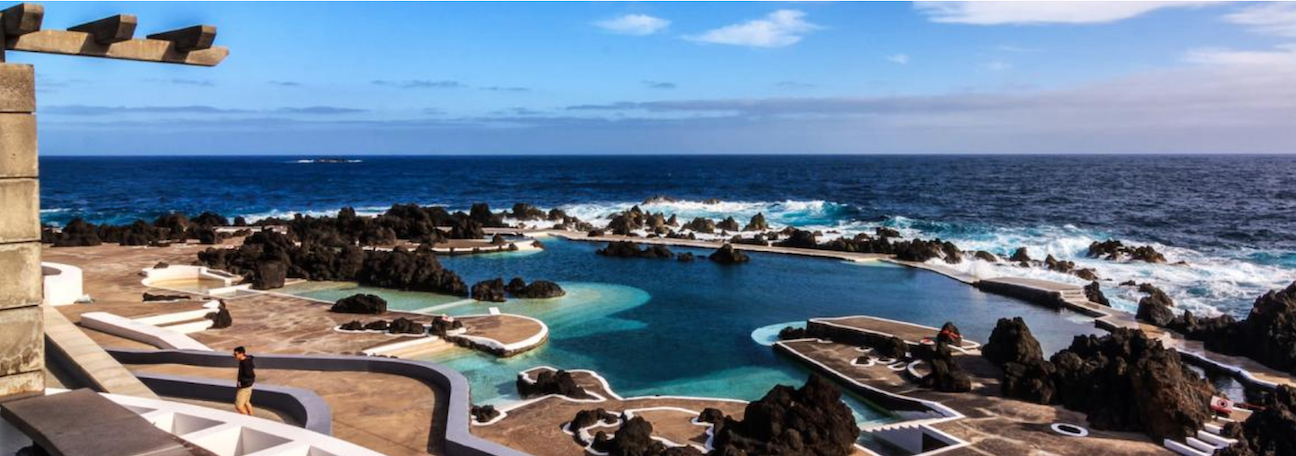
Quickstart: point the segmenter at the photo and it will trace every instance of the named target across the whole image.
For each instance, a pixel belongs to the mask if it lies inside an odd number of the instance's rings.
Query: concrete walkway
[[[157,399],[157,395],[140,381],[112,357],[98,344],[52,307],[44,306],[44,310],[46,342],[49,349],[58,353],[51,353],[47,356],[62,356],[73,361],[76,366],[64,366],[70,375],[91,383],[88,387],[103,392]]]

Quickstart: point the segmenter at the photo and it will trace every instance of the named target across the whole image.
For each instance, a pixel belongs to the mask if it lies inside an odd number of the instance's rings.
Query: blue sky
[[[43,154],[343,154],[910,153],[1290,153],[1296,146],[1296,4],[1226,3],[459,3],[133,3],[47,3],[44,28],[57,29],[116,13],[134,13],[140,18],[139,35],[200,23],[218,25],[217,44],[230,48],[231,56],[216,69],[12,53],[8,61],[37,65],[41,149]]]

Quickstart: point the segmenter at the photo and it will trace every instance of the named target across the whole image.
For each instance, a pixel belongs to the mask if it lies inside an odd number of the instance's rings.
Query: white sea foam
[[[639,207],[646,212],[676,215],[682,224],[697,216],[718,220],[731,215],[743,226],[755,213],[762,213],[774,230],[788,226],[824,232],[820,242],[861,233],[872,233],[878,226],[896,229],[904,238],[941,239],[951,241],[966,251],[984,250],[1007,257],[1019,247],[1026,247],[1033,258],[1042,259],[1049,255],[1061,260],[1074,261],[1078,267],[1094,269],[1102,279],[1103,290],[1116,307],[1133,311],[1142,295],[1135,288],[1117,286],[1123,281],[1149,282],[1165,290],[1183,308],[1198,314],[1216,315],[1225,310],[1243,316],[1256,297],[1271,289],[1284,287],[1296,278],[1296,260],[1263,262],[1251,260],[1256,257],[1295,258],[1289,252],[1223,251],[1202,251],[1141,240],[1122,238],[1104,230],[1085,229],[1070,225],[1025,227],[970,226],[938,221],[918,220],[895,215],[880,221],[862,221],[855,217],[856,212],[848,205],[823,200],[787,201],[748,201],[711,203],[687,201],[639,203]],[[1151,245],[1167,257],[1168,263],[1152,264],[1138,261],[1118,262],[1087,257],[1088,246],[1093,242],[1119,238],[1127,244]],[[1076,276],[1039,269],[989,263],[968,259],[952,268],[982,278],[1005,276],[1032,277],[1079,284],[1088,283]],[[631,202],[603,202],[560,206],[567,212],[599,226],[607,223],[611,215],[637,205]],[[722,236],[698,234],[698,238],[717,239]]]

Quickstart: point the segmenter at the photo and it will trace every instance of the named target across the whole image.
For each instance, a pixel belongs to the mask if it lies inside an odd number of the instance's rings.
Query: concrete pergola
[[[42,309],[42,284],[38,156],[34,69],[32,65],[7,63],[8,51],[15,51],[201,66],[216,66],[229,54],[226,48],[212,45],[216,35],[215,26],[200,25],[152,34],[142,39],[134,38],[137,21],[134,15],[122,14],[97,20],[63,30],[41,30],[45,9],[39,4],[23,3],[4,9],[0,14],[0,113],[0,400],[15,396],[41,394],[44,389],[44,339]]]

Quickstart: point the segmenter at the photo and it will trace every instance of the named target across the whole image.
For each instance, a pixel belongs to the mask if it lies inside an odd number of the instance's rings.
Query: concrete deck
[[[618,415],[626,411],[641,415],[654,426],[654,435],[681,444],[701,446],[706,442],[707,426],[696,425],[691,422],[704,408],[716,408],[735,418],[742,418],[746,402],[716,399],[658,396],[623,398],[615,393],[602,377],[591,371],[581,370],[570,370],[580,386],[604,399],[577,400],[553,395],[531,400],[501,410],[505,415],[495,423],[474,425],[472,429],[474,434],[537,456],[566,456],[583,453],[583,448],[561,429],[580,411],[601,408]],[[525,371],[532,376],[554,368],[540,367]],[[603,430],[611,434],[616,428],[593,429],[592,431]]]
[[[809,320],[812,322],[828,324],[861,331],[888,335],[898,337],[913,345],[921,344],[925,339],[935,340],[941,329],[922,325],[870,316],[845,316],[847,317],[823,318],[816,318]],[[978,349],[982,344],[964,338],[957,347],[966,350]]]
[[[898,372],[880,364],[868,367],[854,365],[850,362],[860,355],[853,345],[822,342],[810,339],[783,341],[775,345],[796,360],[837,379],[839,383],[876,402],[884,404],[892,401],[882,393],[891,393],[918,399],[937,402],[962,414],[961,418],[942,420],[936,415],[915,410],[900,413],[920,422],[935,422],[932,427],[965,441],[970,442],[969,446],[953,449],[941,454],[960,455],[1047,454],[1081,456],[1100,454],[1155,455],[1168,454],[1167,450],[1142,434],[1109,432],[1090,429],[1090,436],[1085,438],[1066,437],[1048,429],[1051,423],[1069,423],[1087,427],[1084,414],[1064,409],[1003,398],[999,392],[998,369],[979,356],[956,354],[955,361],[973,377],[973,391],[969,393],[942,393],[921,388],[902,370]],[[875,389],[853,387],[853,383],[863,384]]]

